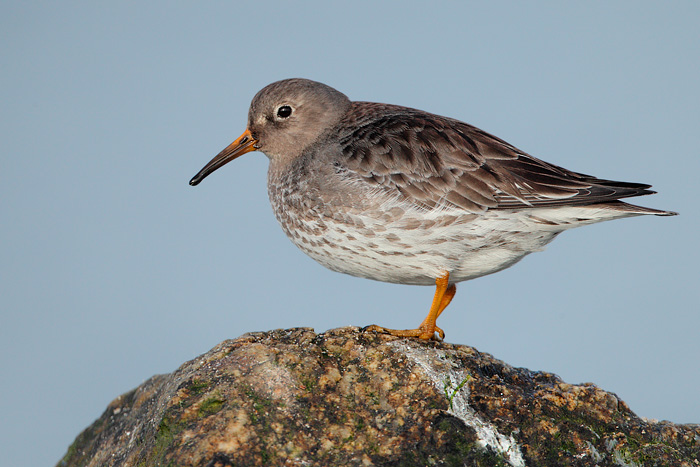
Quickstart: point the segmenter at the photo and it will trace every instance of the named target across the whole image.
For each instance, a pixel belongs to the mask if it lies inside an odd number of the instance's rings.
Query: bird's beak
[[[203,179],[216,170],[229,162],[246,153],[253,151],[257,149],[256,145],[258,142],[252,135],[248,129],[238,138],[223,150],[208,163],[190,180],[189,184],[196,187]]]

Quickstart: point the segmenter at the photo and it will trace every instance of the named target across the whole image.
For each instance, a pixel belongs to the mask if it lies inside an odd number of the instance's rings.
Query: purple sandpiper
[[[538,159],[494,136],[461,121],[395,105],[350,101],[344,94],[324,84],[304,79],[287,79],[270,84],[256,94],[249,109],[247,131],[212,159],[189,183],[196,186],[212,172],[241,155],[259,149],[269,158],[268,193],[274,214],[291,241],[312,258],[333,271],[391,283],[437,286],[427,318],[414,330],[393,330],[370,325],[369,329],[425,339],[444,338],[444,331],[436,326],[436,320],[454,297],[457,283],[507,269],[528,254],[540,250],[564,230],[603,221],[646,214],[669,216],[677,213],[627,204],[619,199],[654,193],[650,185],[606,180],[568,170]]]

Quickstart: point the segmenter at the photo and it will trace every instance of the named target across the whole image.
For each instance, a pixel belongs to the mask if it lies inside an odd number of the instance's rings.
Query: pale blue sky
[[[345,325],[415,326],[425,317],[433,289],[385,284],[331,273],[302,254],[287,240],[272,215],[266,195],[266,156],[253,152],[224,167],[195,189],[186,183],[211,157],[244,131],[248,106],[254,93],[273,80],[304,76],[333,86],[355,99],[408,105],[470,122],[547,161],[600,177],[653,184],[660,194],[638,200],[640,204],[681,212],[676,218],[647,217],[616,221],[563,233],[550,247],[506,271],[459,285],[456,299],[440,320],[450,342],[472,345],[513,365],[554,372],[570,383],[592,382],[621,396],[639,416],[699,423],[700,296],[698,281],[700,212],[697,201],[700,106],[700,2],[491,2],[461,3],[353,2],[344,7],[321,2],[124,3],[120,4],[5,2],[0,7],[1,152],[0,226],[0,449],[7,465],[53,465],[79,432],[99,416],[111,400],[156,373],[167,373],[222,341],[248,332],[307,325],[320,331]]]

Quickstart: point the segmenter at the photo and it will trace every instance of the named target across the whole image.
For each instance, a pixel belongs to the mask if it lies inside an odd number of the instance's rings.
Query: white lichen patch
[[[617,465],[621,467],[644,467],[637,463],[627,459],[628,455],[627,452],[615,451],[611,454],[613,454],[613,462]]]
[[[612,460],[617,466],[624,467],[643,467],[640,465],[632,461],[627,459],[628,455],[628,451],[618,449],[618,441],[614,439],[610,439],[605,441],[605,446],[607,450],[612,456]]]
[[[471,376],[467,372],[456,368],[451,364],[443,351],[427,348],[417,349],[401,341],[394,341],[388,344],[404,354],[422,369],[440,393],[444,393],[448,399],[448,412],[461,420],[468,426],[475,430],[479,445],[485,448],[489,448],[503,456],[509,464],[515,467],[525,467],[525,463],[520,447],[512,436],[506,436],[498,432],[497,428],[481,417],[468,404],[469,389],[467,384],[461,384]]]

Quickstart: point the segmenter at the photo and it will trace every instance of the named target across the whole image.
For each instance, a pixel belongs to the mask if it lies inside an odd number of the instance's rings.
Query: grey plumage
[[[544,162],[477,128],[457,120],[395,105],[351,101],[343,94],[323,84],[303,79],[291,79],[270,84],[255,95],[248,114],[248,130],[204,167],[190,182],[193,186],[222,165],[249,151],[259,150],[269,156],[268,191],[273,210],[284,231],[299,248],[326,267],[341,272],[382,281],[423,285],[438,285],[428,318],[416,330],[390,331],[396,335],[432,338],[435,332],[444,335],[434,322],[455,294],[455,283],[495,272],[511,266],[531,252],[538,251],[565,229],[602,221],[644,214],[669,216],[677,213],[632,205],[620,200],[653,193],[649,185],[600,179]]]

